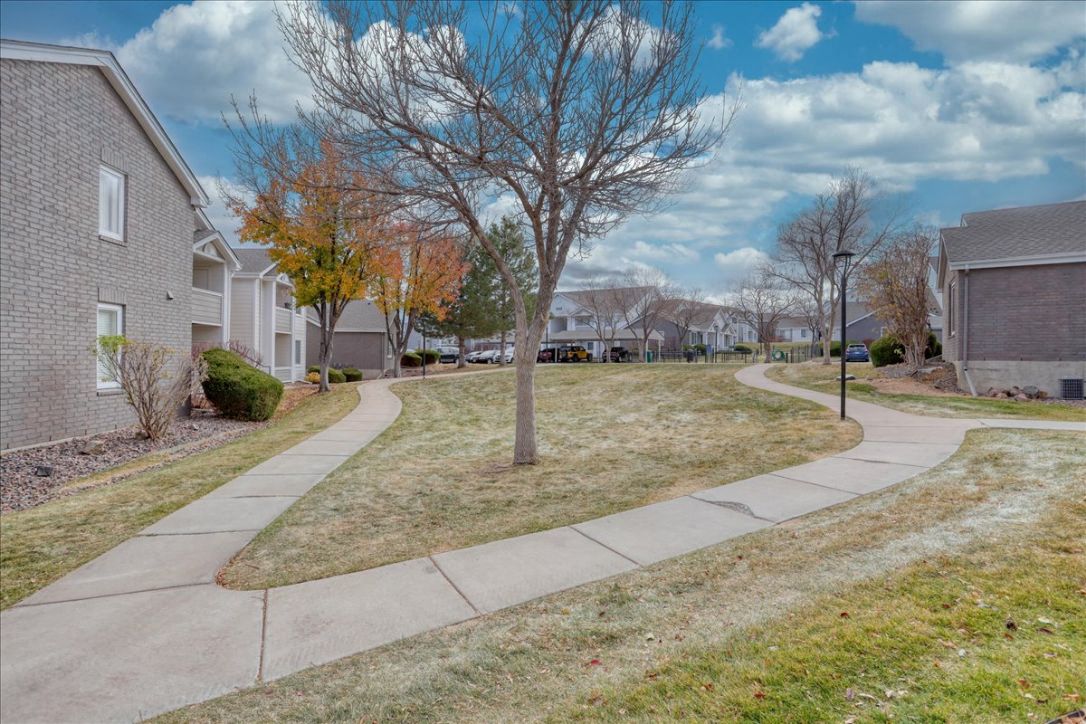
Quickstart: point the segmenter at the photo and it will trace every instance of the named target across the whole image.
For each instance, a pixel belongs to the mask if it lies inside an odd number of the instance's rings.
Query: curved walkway
[[[900,482],[942,462],[956,451],[968,430],[988,426],[1086,431],[1086,423],[931,418],[898,412],[865,402],[849,401],[850,416],[864,427],[864,440],[855,448],[820,460],[586,522],[345,575],[261,591],[227,591],[214,582],[216,571],[297,499],[388,427],[400,414],[400,401],[388,388],[398,380],[377,380],[360,386],[360,405],[341,421],[164,518],[141,533],[0,614],[0,717],[5,721],[131,721],[204,700],[407,637],[706,547]],[[763,375],[768,364],[739,369],[735,377],[744,384],[837,408],[838,398],[773,382]]]

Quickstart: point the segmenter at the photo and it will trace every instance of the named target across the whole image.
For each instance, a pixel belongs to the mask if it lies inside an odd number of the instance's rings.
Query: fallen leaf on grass
[[[753,693],[754,698],[755,698],[759,700],[763,700],[766,696],[766,695],[763,691],[759,690],[758,690]]]
[[[1037,629],[1039,632],[1051,635],[1054,635],[1054,631],[1050,628],[1046,626],[1043,626]]]
[[[589,666],[598,666],[602,664],[601,660],[594,658],[589,661]]]
[[[714,686],[711,682],[707,682],[702,684],[702,688],[706,691],[713,691],[714,687]]]
[[[849,613],[846,611],[844,611],[840,613],[840,617],[843,618],[849,618]]]

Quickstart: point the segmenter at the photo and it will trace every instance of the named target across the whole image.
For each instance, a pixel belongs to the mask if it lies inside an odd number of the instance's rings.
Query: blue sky
[[[701,2],[696,5],[698,29],[705,46],[697,69],[709,94],[743,98],[736,124],[711,164],[693,173],[667,210],[651,218],[635,218],[595,244],[587,258],[571,260],[563,285],[635,265],[654,266],[681,283],[722,294],[771,248],[777,225],[850,164],[863,168],[906,207],[910,216],[926,223],[953,225],[964,211],[1086,198],[1086,2],[886,2]],[[295,102],[308,96],[307,85],[282,53],[270,2],[23,2],[7,0],[0,5],[0,23],[5,37],[112,49],[211,193],[218,177],[230,181],[229,140],[218,117],[233,94],[243,97],[255,89],[265,109],[287,121]],[[232,234],[233,221],[219,207],[210,213],[225,234]]]

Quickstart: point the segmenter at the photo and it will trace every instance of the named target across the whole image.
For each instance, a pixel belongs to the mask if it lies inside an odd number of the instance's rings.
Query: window
[[[800,330],[801,336],[801,338],[806,339],[807,335],[807,331],[806,329],[802,329]]]
[[[123,307],[119,305],[107,304],[99,304],[97,310],[97,338],[108,336],[117,336],[123,334]],[[110,389],[119,388],[119,382],[111,378],[104,365],[101,358],[99,358],[97,368],[97,389]]]
[[[124,240],[125,192],[125,175],[101,165],[99,181],[99,234],[104,237],[120,241]]]
[[[294,340],[294,365],[301,365],[301,340]]]
[[[951,282],[948,289],[946,312],[946,328],[950,335],[954,336],[956,332],[956,282]]]

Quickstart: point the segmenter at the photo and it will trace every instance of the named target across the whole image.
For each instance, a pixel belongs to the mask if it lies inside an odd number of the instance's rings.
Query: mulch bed
[[[7,512],[26,509],[66,494],[65,486],[72,481],[118,466],[151,453],[169,453],[166,459],[154,465],[127,472],[107,481],[111,483],[145,470],[163,465],[175,459],[217,447],[268,424],[224,419],[206,410],[194,410],[192,417],[178,420],[166,439],[155,443],[137,436],[137,430],[133,427],[77,438],[51,445],[0,454],[0,511]],[[51,468],[51,474],[43,477],[36,473],[40,465]],[[94,454],[80,454],[89,445],[99,448]]]

